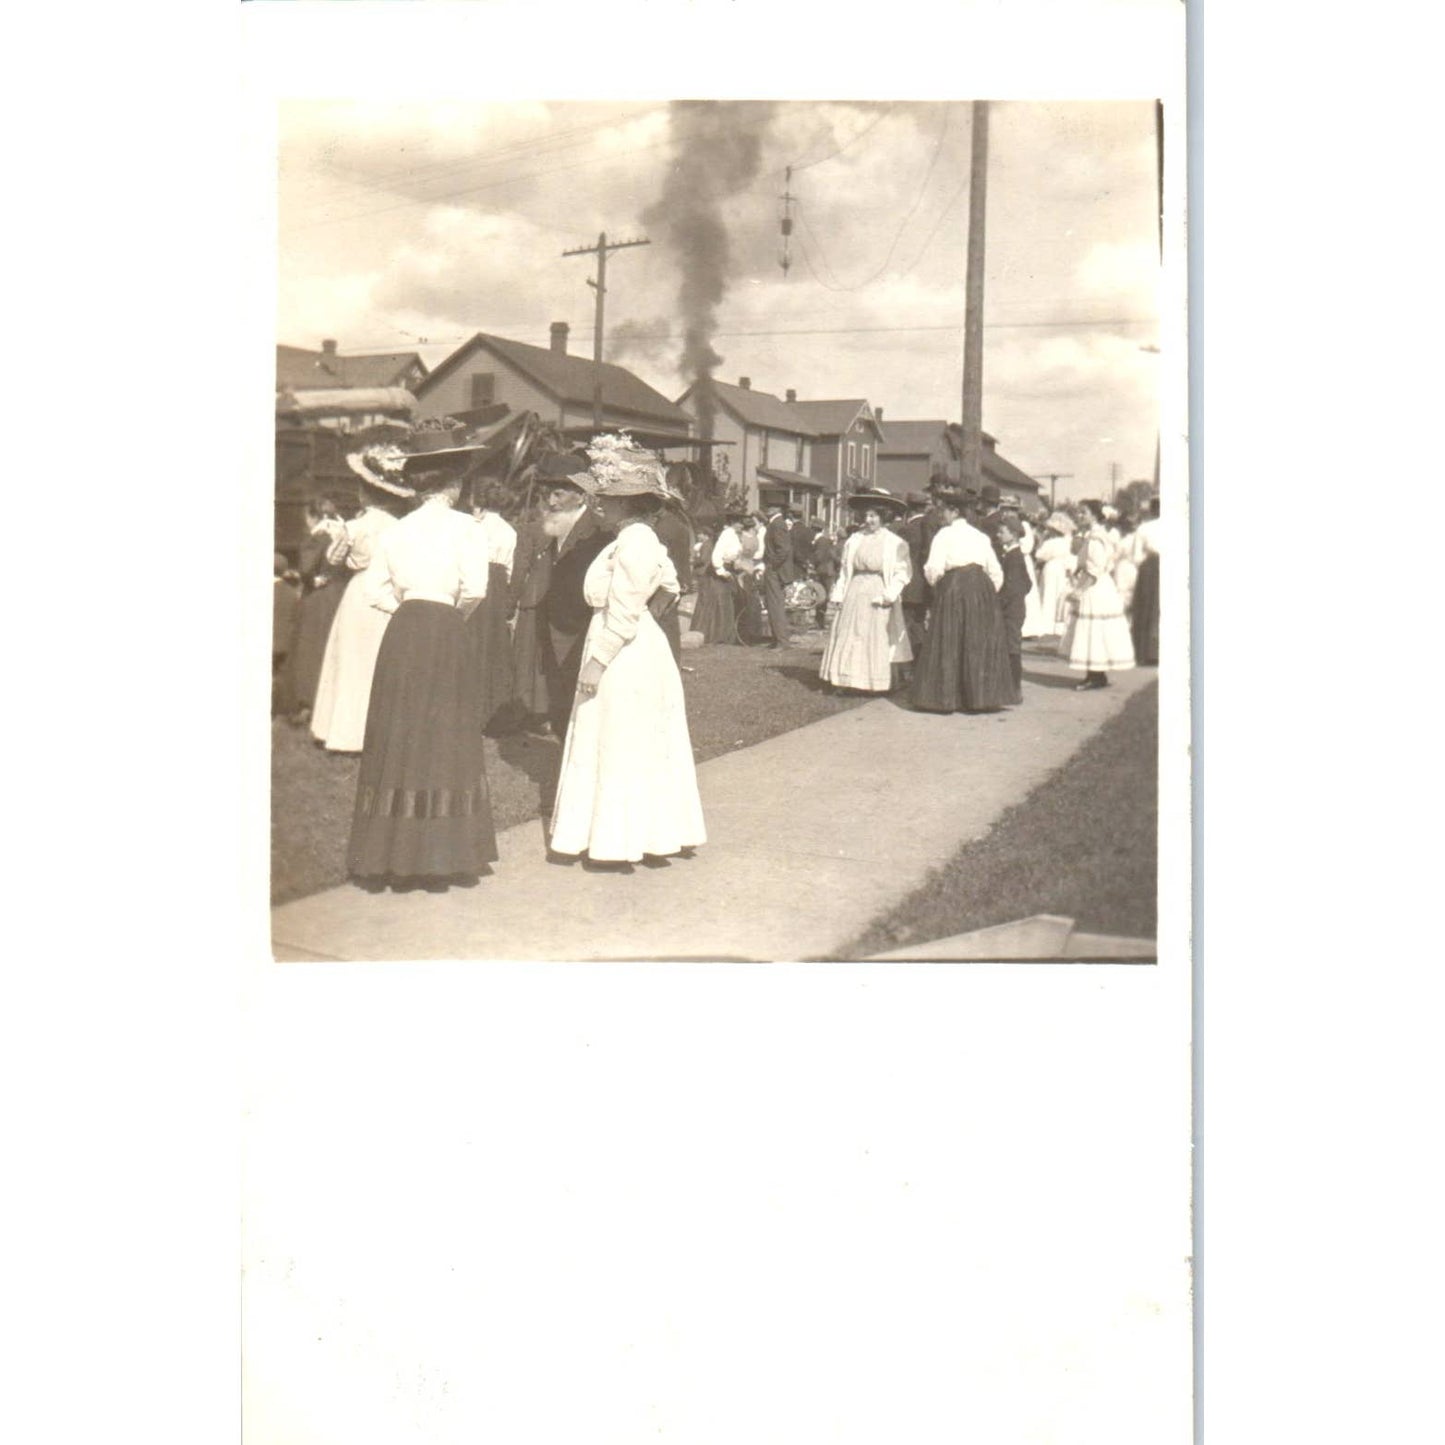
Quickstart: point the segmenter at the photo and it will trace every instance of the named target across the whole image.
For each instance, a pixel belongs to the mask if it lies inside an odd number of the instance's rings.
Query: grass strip
[[[1074,918],[1078,931],[1144,938],[1157,936],[1157,820],[1158,682],[1139,691],[1075,756],[1020,803],[1007,810],[985,837],[965,845],[913,892],[832,957],[836,959],[860,959],[1044,913]]]

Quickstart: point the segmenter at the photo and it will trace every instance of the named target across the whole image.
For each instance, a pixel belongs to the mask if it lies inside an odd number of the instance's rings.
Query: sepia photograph
[[[1156,961],[1161,690],[1187,691],[1187,592],[1159,557],[1186,536],[1187,476],[1160,448],[1166,316],[1166,118],[1163,100],[498,100],[283,99],[278,102],[270,931],[276,960]]]

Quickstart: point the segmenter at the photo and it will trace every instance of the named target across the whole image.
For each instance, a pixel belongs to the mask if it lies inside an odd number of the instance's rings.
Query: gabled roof
[[[712,389],[718,403],[746,425],[808,437],[816,436],[815,429],[798,414],[795,405],[782,400],[773,394],[720,382],[713,380]],[[693,394],[695,387],[690,387],[679,399],[679,404]]]
[[[952,441],[948,423],[942,419],[935,420],[895,419],[890,417],[887,422],[886,440],[879,445],[879,456],[897,456],[930,455],[937,449],[940,440]]]
[[[1039,483],[997,452],[997,439],[987,432],[982,432],[983,442],[981,468],[983,476],[997,484],[1038,492],[1041,488]],[[961,454],[962,446],[962,428],[956,423],[949,423],[949,430]]]
[[[882,438],[883,429],[869,407],[865,398],[852,399],[797,401],[791,404],[791,409],[819,436],[842,436],[851,428],[861,413],[867,408],[869,419]]]
[[[419,366],[425,375],[426,367],[416,352],[386,353],[347,356],[278,344],[276,348],[276,385],[278,390],[294,390],[398,386],[413,366]]]
[[[435,386],[480,352],[501,358],[558,401],[589,405],[593,394],[594,364],[592,360],[479,332],[437,366],[417,389],[418,397],[424,399]],[[631,372],[617,364],[603,362],[601,397],[604,408],[673,423],[677,430],[686,431],[693,418]]]

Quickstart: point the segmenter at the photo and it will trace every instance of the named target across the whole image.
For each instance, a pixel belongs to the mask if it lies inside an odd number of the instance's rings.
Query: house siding
[[[494,403],[504,403],[515,411],[526,410],[534,411],[546,421],[566,425],[560,403],[520,373],[508,362],[485,350],[479,350],[438,382],[422,382],[418,392],[418,411],[421,418],[439,418],[453,413],[472,409],[472,374],[490,372],[495,376]],[[590,420],[590,412],[581,420]]]

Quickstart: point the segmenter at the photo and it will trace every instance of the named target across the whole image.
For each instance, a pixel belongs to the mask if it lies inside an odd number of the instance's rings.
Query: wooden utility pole
[[[1040,474],[1031,479],[1041,482],[1047,480],[1050,485],[1050,510],[1053,511],[1055,506],[1055,488],[1057,480],[1064,479],[1071,479],[1074,474]]]
[[[988,101],[972,102],[970,193],[966,271],[966,303],[962,390],[962,436],[961,477],[963,488],[978,490],[981,484],[982,446],[982,346],[989,105]]]
[[[649,245],[651,240],[644,238],[608,244],[605,232],[601,232],[595,246],[571,249],[561,254],[565,257],[584,254],[596,255],[598,259],[598,274],[596,280],[589,278],[588,283],[596,292],[594,339],[594,364],[592,410],[592,423],[595,430],[601,430],[602,357],[606,263],[608,252],[629,247]]]

